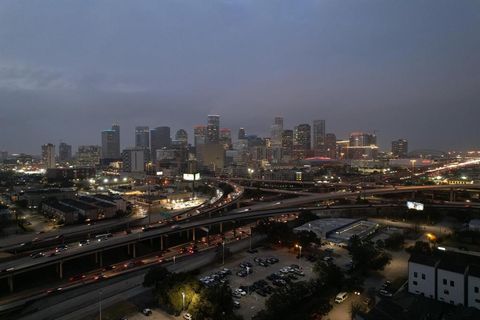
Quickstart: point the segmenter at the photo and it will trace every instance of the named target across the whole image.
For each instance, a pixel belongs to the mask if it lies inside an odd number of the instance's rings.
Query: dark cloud
[[[242,125],[251,133],[267,134],[273,116],[283,115],[289,127],[318,118],[327,119],[327,129],[342,137],[355,130],[378,131],[383,147],[393,138],[407,137],[413,147],[428,147],[444,149],[478,147],[479,132],[477,120],[480,116],[480,14],[480,3],[473,1],[430,0],[426,1],[331,1],[327,0],[285,1],[242,1],[238,0],[194,1],[147,1],[107,0],[22,2],[5,0],[0,3],[0,149],[38,153],[40,144],[62,140],[78,145],[100,142],[100,131],[116,120],[122,126],[122,145],[127,146],[133,142],[134,125],[170,125],[173,129],[186,128],[191,134],[193,125],[205,122],[207,113],[220,113],[222,124],[235,130]]]

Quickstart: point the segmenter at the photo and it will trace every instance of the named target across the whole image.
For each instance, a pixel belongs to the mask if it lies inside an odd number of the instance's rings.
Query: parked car
[[[144,314],[146,316],[150,316],[152,314],[152,310],[148,308],[146,308],[142,310],[142,314]]]
[[[348,293],[346,292],[341,292],[337,294],[335,298],[335,303],[339,303],[337,304],[344,302],[348,297]]]

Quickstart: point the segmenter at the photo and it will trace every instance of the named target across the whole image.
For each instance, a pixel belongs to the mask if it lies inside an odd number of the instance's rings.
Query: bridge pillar
[[[59,275],[60,279],[63,279],[63,262],[62,260],[59,264]]]
[[[151,238],[150,241],[150,246],[153,247],[153,238]]]
[[[455,200],[455,193],[454,189],[450,189],[450,195],[449,199],[450,197],[450,202],[454,202]]]
[[[413,201],[415,198],[415,196],[416,192],[414,191],[412,191],[411,198]]]
[[[10,292],[12,293],[14,289],[13,280],[13,275],[9,275],[11,276],[8,276],[8,284]]]
[[[132,245],[132,254],[133,258],[136,258],[136,245],[134,242]]]
[[[192,238],[195,243],[196,240],[196,235],[195,228],[192,228]]]
[[[223,222],[220,222],[220,233],[223,233]]]
[[[164,245],[163,236],[164,235],[160,236],[160,248],[163,252],[164,248]]]
[[[240,201],[237,201],[236,204],[236,208],[239,209],[240,207]]]
[[[99,266],[102,267],[103,267],[103,256],[102,252],[99,252]]]
[[[130,244],[127,244],[127,254],[130,255],[131,253]]]

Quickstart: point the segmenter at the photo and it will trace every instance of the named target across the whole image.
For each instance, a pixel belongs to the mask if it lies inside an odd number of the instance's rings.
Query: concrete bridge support
[[[449,198],[450,202],[454,202],[455,200],[455,193],[454,189],[450,189],[450,194]]]
[[[8,284],[10,292],[12,293],[14,290],[13,275],[9,275],[7,279],[8,279]]]

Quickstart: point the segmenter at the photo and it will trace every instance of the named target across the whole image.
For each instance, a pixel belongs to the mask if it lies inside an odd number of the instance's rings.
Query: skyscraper
[[[311,126],[308,124],[300,124],[294,128],[294,139],[293,143],[294,157],[296,159],[303,159],[309,156],[311,148]]]
[[[391,146],[392,155],[397,158],[406,158],[408,153],[408,140],[404,139],[397,139],[399,140],[392,141],[392,148]]]
[[[325,147],[325,120],[314,120],[313,123],[313,151],[314,149],[316,155],[324,155]]]
[[[219,142],[219,138],[220,120],[220,116],[218,115],[208,115],[207,133],[207,137],[206,142],[209,144],[218,144]]]
[[[44,166],[46,169],[55,168],[56,163],[55,160],[55,145],[54,145],[50,143],[42,145],[41,150],[42,148],[42,162]]]
[[[161,149],[170,147],[171,143],[170,127],[164,126],[162,127],[158,127],[154,129],[151,130],[151,135],[150,139],[151,147],[151,153],[152,159],[155,163],[156,159],[156,151]]]
[[[194,127],[194,143],[195,147],[206,143],[207,127],[203,125],[198,125]]]
[[[72,146],[67,144],[63,142],[62,141],[59,145],[59,161],[62,162],[70,161],[72,157]]]
[[[245,128],[244,130],[244,128],[240,128],[238,132],[238,140],[242,140],[246,138]]]
[[[220,145],[221,143],[224,147],[226,151],[227,150],[231,149],[232,145],[231,130],[227,128],[223,128],[221,129],[220,130]]]
[[[119,125],[114,124],[110,130],[106,130],[102,131],[102,159],[120,159],[120,129]]]
[[[282,141],[283,127],[284,119],[281,117],[275,117],[274,122],[271,127],[271,137],[272,145],[273,147],[277,147],[282,145]]]
[[[367,133],[359,132],[354,132],[350,134],[349,143],[347,153],[347,158],[354,160],[371,160],[377,158],[378,149],[376,135]]]
[[[147,126],[137,126],[135,129],[135,147],[143,148],[148,149],[150,148],[150,134],[149,127]]]
[[[188,144],[188,134],[185,129],[180,129],[176,132],[175,137],[175,142],[178,146],[179,145],[186,147]]]
[[[325,151],[324,156],[334,159],[336,158],[337,145],[336,140],[336,135],[333,133],[327,133],[325,137]]]
[[[293,135],[293,130],[284,130],[282,134],[282,150],[283,156],[291,156],[293,151],[293,139],[294,133]]]

